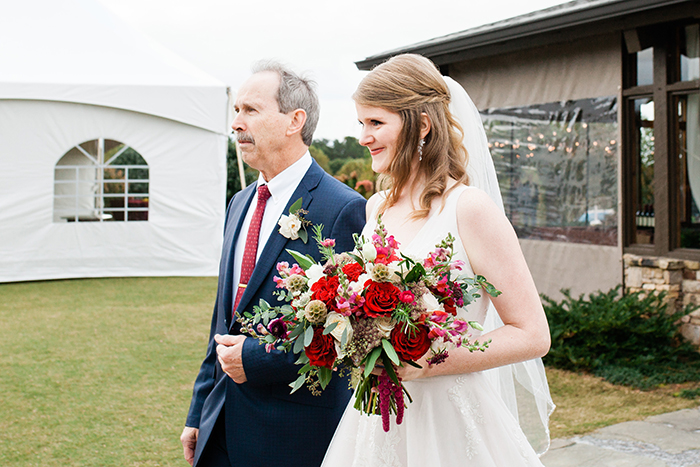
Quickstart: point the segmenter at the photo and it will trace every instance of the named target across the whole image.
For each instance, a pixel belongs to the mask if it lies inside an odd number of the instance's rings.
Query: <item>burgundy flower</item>
[[[416,327],[408,327],[404,333],[402,325],[397,325],[392,330],[390,336],[390,341],[397,353],[400,359],[407,361],[418,361],[429,350],[431,343],[429,336],[429,331],[427,327],[423,325],[419,325]]]
[[[269,322],[267,329],[275,337],[279,339],[283,339],[287,337],[288,333],[287,332],[287,326],[285,322],[282,318],[277,318]]]
[[[323,326],[314,327],[314,335],[311,343],[304,349],[311,365],[322,367],[332,368],[337,356],[334,339],[331,334],[323,335]]]

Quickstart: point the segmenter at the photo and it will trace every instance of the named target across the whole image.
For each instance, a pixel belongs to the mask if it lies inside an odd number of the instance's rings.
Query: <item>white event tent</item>
[[[0,19],[0,235],[0,282],[87,277],[128,276],[193,276],[216,275],[221,248],[225,198],[229,97],[227,87],[126,25],[93,0],[24,0],[5,4]]]

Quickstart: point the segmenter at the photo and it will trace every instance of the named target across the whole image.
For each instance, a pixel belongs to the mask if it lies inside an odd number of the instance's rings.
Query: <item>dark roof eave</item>
[[[527,15],[441,37],[374,55],[355,63],[359,70],[368,70],[392,56],[403,53],[417,53],[432,58],[447,55],[454,56],[470,50],[515,40],[552,33],[579,26],[619,19],[625,16],[668,6],[684,3],[695,3],[689,0],[626,0],[624,1],[603,2],[586,8],[562,9],[552,8],[553,14],[527,20]],[[521,17],[526,21],[518,21]],[[437,60],[439,65],[442,60]]]

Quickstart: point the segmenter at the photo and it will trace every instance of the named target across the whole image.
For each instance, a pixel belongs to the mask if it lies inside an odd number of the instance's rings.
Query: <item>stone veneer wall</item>
[[[700,305],[700,262],[658,257],[648,257],[626,254],[623,256],[624,270],[624,286],[626,292],[635,292],[666,291],[668,303],[678,310],[689,304]],[[700,308],[682,318],[681,333],[696,346],[700,346]]]

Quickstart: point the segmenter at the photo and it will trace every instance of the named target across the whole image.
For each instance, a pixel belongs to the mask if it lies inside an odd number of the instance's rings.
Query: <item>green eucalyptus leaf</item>
[[[302,242],[306,244],[308,241],[308,234],[305,228],[301,228],[297,233]]]
[[[304,349],[304,340],[300,337],[299,337],[294,340],[293,352],[296,353],[301,353]]]
[[[289,212],[291,214],[295,214],[298,210],[302,208],[303,200],[304,199],[300,198],[294,202],[290,207]]]
[[[291,331],[288,337],[289,341],[295,338],[301,334],[304,330],[304,327],[300,324],[299,324]]]
[[[330,333],[336,328],[339,323],[337,322],[335,322],[325,328],[323,332],[323,335],[326,335]]]
[[[316,262],[312,258],[304,255],[296,251],[287,249],[286,251],[295,259],[300,267],[306,271]]]
[[[294,382],[289,384],[289,385],[292,389],[291,393],[293,393],[299,389],[303,386],[306,379],[306,375],[304,374],[305,375],[300,375]]]
[[[376,362],[380,355],[382,351],[382,347],[377,347],[370,353],[365,366],[364,373],[364,377],[367,378],[371,373],[375,366]]]
[[[312,326],[310,326],[305,330],[303,342],[304,347],[308,347],[311,343],[313,339],[314,334],[314,330]]]
[[[391,344],[387,339],[382,339],[382,346],[387,355],[391,360],[394,364],[399,365],[400,361],[398,356],[395,350]]]
[[[331,381],[333,372],[332,373],[332,369],[325,367],[320,367],[318,371],[319,382],[320,382],[322,389],[325,389]]]

